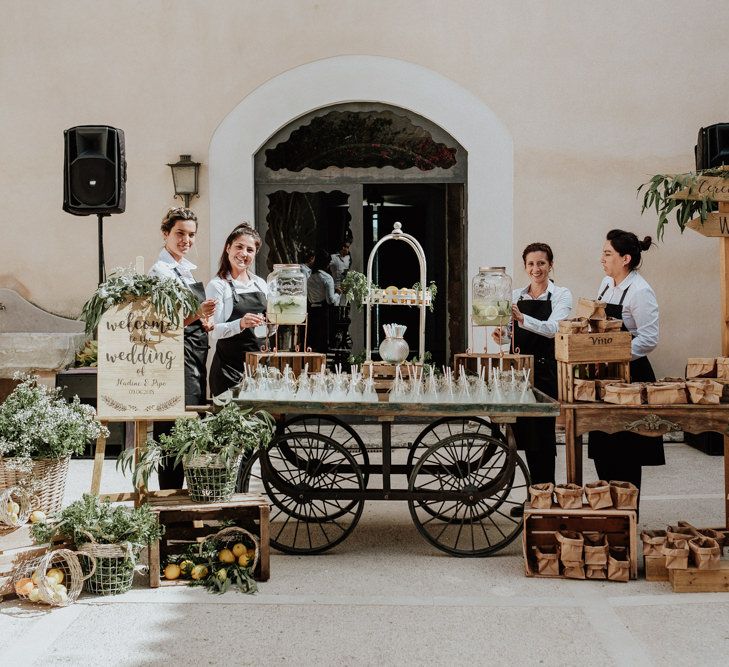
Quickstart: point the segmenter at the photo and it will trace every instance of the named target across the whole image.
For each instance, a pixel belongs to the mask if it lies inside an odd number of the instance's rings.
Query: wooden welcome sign
[[[174,419],[185,415],[183,327],[182,316],[178,325],[174,328],[167,319],[156,314],[147,299],[137,299],[111,309],[104,314],[98,327],[98,359],[97,412],[100,419],[113,420],[143,420]]]
[[[670,196],[669,199],[684,200],[700,200],[706,198],[712,201],[719,202],[729,202],[729,179],[721,176],[701,176],[691,186],[683,189]]]

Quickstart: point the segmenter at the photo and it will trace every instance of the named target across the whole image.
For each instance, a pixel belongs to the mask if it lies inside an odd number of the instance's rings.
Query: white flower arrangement
[[[16,458],[15,467],[28,468],[32,458],[62,458],[73,453],[82,453],[89,440],[103,436],[108,438],[109,432],[97,419],[94,408],[80,403],[77,395],[69,403],[61,395],[61,390],[39,384],[38,377],[16,373],[13,377],[22,381],[0,406],[0,458]]]

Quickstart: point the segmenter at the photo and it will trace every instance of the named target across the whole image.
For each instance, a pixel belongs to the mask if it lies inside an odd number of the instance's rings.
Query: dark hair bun
[[[652,244],[652,240],[650,236],[646,236],[643,240],[639,242],[639,247],[640,245],[641,250],[645,251],[649,249],[650,248]]]

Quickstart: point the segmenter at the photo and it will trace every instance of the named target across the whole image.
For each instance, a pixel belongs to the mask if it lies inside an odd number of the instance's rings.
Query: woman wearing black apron
[[[534,355],[534,385],[553,398],[557,398],[557,372],[554,351],[554,337],[557,332],[559,320],[569,317],[572,307],[572,293],[566,288],[556,286],[549,278],[553,265],[553,253],[549,245],[542,243],[532,243],[525,248],[522,255],[525,271],[530,281],[528,287],[514,290],[512,297],[512,310],[514,318],[514,345],[520,353]],[[555,418],[518,418],[512,428],[518,449],[524,450],[532,483],[555,482],[555,461],[556,453]],[[520,512],[524,508],[516,507],[514,513]],[[496,341],[500,338],[497,332]]]
[[[234,229],[226,240],[216,277],[211,280],[206,289],[207,296],[217,300],[214,316],[213,340],[217,343],[210,371],[210,387],[212,396],[216,396],[237,385],[243,378],[246,352],[260,350],[265,342],[268,332],[265,315],[267,304],[267,283],[252,272],[256,254],[261,244],[259,233],[245,222]]]
[[[659,312],[654,290],[637,271],[641,261],[641,252],[650,249],[652,238],[646,237],[641,242],[635,234],[619,230],[611,230],[607,235],[602,254],[602,263],[606,276],[599,288],[598,299],[607,302],[606,315],[623,320],[623,328],[632,334],[630,372],[631,382],[653,382],[656,378],[647,356],[657,345],[659,332]],[[608,434],[598,431],[594,431],[589,434],[588,456],[594,460],[597,474],[600,479],[632,482],[640,489],[643,465],[665,465],[665,459],[662,438],[642,436],[627,432]]]
[[[202,283],[195,281],[192,272],[197,267],[185,257],[194,244],[197,231],[197,219],[193,211],[186,208],[178,207],[169,210],[162,221],[161,229],[164,240],[164,246],[155,264],[150,268],[149,275],[175,279],[191,290],[201,304],[197,313],[184,320],[184,353],[185,405],[201,405],[207,402],[207,378],[208,329],[207,320],[214,312],[216,302],[212,299],[206,299],[205,290]],[[166,461],[158,468],[160,489],[170,489],[181,488],[184,475],[181,466],[174,466],[171,461]],[[169,421],[156,421],[153,426],[153,434],[155,439],[170,432],[173,422]]]

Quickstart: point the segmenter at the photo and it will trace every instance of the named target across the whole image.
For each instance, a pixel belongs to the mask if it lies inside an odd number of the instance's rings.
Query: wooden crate
[[[665,562],[665,556],[644,556],[644,570],[646,581],[669,581],[669,571],[666,567]]]
[[[614,332],[581,334],[569,333],[557,333],[555,339],[555,356],[558,361],[571,363],[582,362],[618,362],[631,360],[631,343],[632,337],[629,332],[618,331]]]
[[[629,361],[611,362],[569,362],[557,361],[558,390],[558,401],[569,403],[574,403],[574,383],[575,375],[579,372],[581,379],[608,379],[630,383],[630,366]]]
[[[478,374],[479,367],[488,371],[490,361],[491,367],[506,370],[514,369],[519,370],[530,369],[530,383],[534,387],[534,355],[510,354],[499,355],[498,353],[463,353],[454,355],[453,368],[455,372],[458,376],[463,368],[468,373]]]
[[[398,365],[385,362],[370,361],[370,362],[365,361],[362,365],[362,374],[365,379],[369,378],[371,374],[380,401],[387,401],[387,394],[391,389],[396,376],[396,369]],[[405,362],[399,365],[402,377],[407,380],[410,376],[410,373],[422,373],[422,363]]]
[[[246,352],[246,364],[254,370],[260,365],[278,368],[282,373],[287,365],[290,367],[296,377],[298,377],[308,363],[308,373],[318,373],[326,364],[326,355],[312,352]]]
[[[12,585],[12,578],[17,568],[27,561],[45,554],[52,548],[63,546],[63,540],[57,539],[52,543],[37,545],[31,537],[29,524],[16,528],[0,526],[0,597],[15,595]]]
[[[523,548],[526,575],[532,577],[547,577],[538,573],[536,564],[535,547],[555,544],[554,532],[561,530],[584,532],[594,531],[605,533],[610,546],[621,546],[627,548],[630,564],[630,579],[637,579],[637,563],[638,543],[635,511],[610,509],[594,510],[585,504],[582,509],[567,510],[555,505],[550,509],[541,510],[526,508],[524,513]]]
[[[182,579],[168,581],[161,578],[160,568],[168,556],[184,553],[189,545],[202,542],[204,538],[221,530],[223,522],[233,521],[236,526],[243,528],[260,538],[259,561],[253,576],[259,581],[267,581],[270,576],[269,525],[269,504],[262,496],[255,494],[234,494],[230,501],[211,503],[193,503],[187,496],[179,494],[164,498],[152,496],[149,500],[149,506],[158,515],[160,523],[164,526],[165,532],[161,539],[150,545],[149,556],[150,588],[156,588],[162,586],[189,584],[188,580]]]
[[[720,569],[712,570],[700,570],[694,567],[690,567],[686,569],[672,569],[668,571],[668,577],[674,592],[729,592],[729,561],[725,560],[720,560]]]

